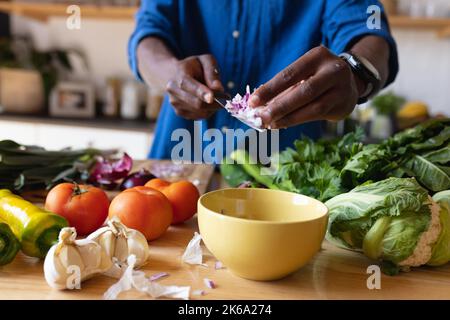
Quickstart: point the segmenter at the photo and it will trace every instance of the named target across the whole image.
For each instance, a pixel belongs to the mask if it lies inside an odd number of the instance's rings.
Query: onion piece
[[[223,269],[224,269],[223,263],[220,261],[216,261],[215,264],[215,268],[216,270]]]
[[[125,152],[121,159],[115,160],[106,159],[102,157],[98,158],[96,163],[90,173],[89,182],[99,185],[111,186],[116,185],[116,181],[124,178],[128,175],[131,170],[133,165],[133,161],[131,157]]]
[[[147,170],[143,169],[140,170],[140,171],[132,173],[125,178],[120,185],[120,190],[124,190],[138,186],[144,186],[146,183],[152,179],[156,178],[156,176],[155,176]]]
[[[161,278],[169,276],[169,274],[165,272],[161,272],[156,274],[155,274],[149,277],[150,282],[151,281],[155,281],[161,279]]]
[[[203,290],[193,290],[192,293],[192,295],[197,296],[202,296],[206,294],[207,293]]]
[[[210,289],[215,289],[217,287],[215,283],[211,280],[207,278],[205,278],[204,281],[205,286],[209,288]]]
[[[257,108],[253,108],[249,106],[249,99],[251,94],[249,85],[246,88],[246,94],[242,97],[241,95],[237,94],[232,100],[228,100],[224,108],[234,117],[238,119],[250,127],[259,131],[265,131],[262,127],[263,123],[261,118],[256,114]]]

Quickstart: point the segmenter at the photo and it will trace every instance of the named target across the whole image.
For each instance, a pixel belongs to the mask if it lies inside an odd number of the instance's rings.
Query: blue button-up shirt
[[[380,29],[368,28],[367,21],[370,15],[367,10],[370,5],[377,5],[382,7],[379,1],[371,0],[143,0],[136,17],[136,28],[129,42],[129,58],[132,71],[140,78],[137,66],[136,50],[139,43],[145,37],[153,36],[164,40],[178,58],[209,53],[216,57],[221,73],[222,81],[228,92],[233,95],[245,92],[246,85],[255,88],[269,80],[276,74],[314,47],[322,44],[337,54],[349,49],[357,40],[366,35],[377,35],[386,39],[390,46],[390,71],[388,84],[393,81],[398,71],[397,52],[395,43],[390,34],[389,27],[383,11]],[[154,158],[170,158],[172,148],[179,142],[171,140],[172,132],[178,128],[186,128],[192,132],[195,128],[193,122],[177,116],[166,97],[157,123],[154,142],[149,157]],[[321,135],[321,122],[313,122],[286,129],[280,130],[280,149],[290,146],[294,140],[305,134],[315,139]],[[232,117],[224,110],[219,110],[212,118],[202,121],[202,131],[211,128],[249,129],[244,124]]]

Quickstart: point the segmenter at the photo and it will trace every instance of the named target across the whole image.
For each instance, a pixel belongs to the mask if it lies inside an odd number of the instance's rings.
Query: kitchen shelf
[[[28,123],[32,123],[67,126],[74,127],[80,127],[102,129],[106,129],[122,131],[142,132],[146,132],[150,133],[154,131],[155,121],[145,119],[129,120],[111,118],[99,117],[91,119],[61,118],[57,118],[44,115],[27,115],[5,114],[0,114],[0,121],[6,121]]]
[[[20,15],[44,21],[53,16],[67,16],[68,14],[66,11],[69,4],[45,3],[23,2],[0,1],[0,11],[6,12],[12,14]],[[97,18],[100,19],[128,20],[133,18],[138,8],[134,6],[123,6],[101,5],[81,4],[81,13],[83,17]]]
[[[401,16],[390,16],[389,19],[390,25],[394,28],[422,29],[431,30],[435,30],[439,37],[450,37],[450,18],[432,18]]]

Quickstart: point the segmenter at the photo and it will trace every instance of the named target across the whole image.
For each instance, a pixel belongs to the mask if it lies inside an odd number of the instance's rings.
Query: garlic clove
[[[91,243],[91,244],[80,246],[78,248],[80,254],[86,266],[86,272],[88,273],[93,271],[94,270],[98,270],[101,264],[101,247],[97,244]]]
[[[115,248],[116,236],[112,230],[108,227],[104,227],[99,229],[87,237],[87,238],[96,242],[100,245],[102,246],[108,256],[112,259],[114,256],[115,252]]]
[[[66,245],[66,246],[61,247],[58,254],[57,255],[57,259],[54,260],[56,260],[60,263],[63,268],[61,271],[65,272],[69,267],[73,266],[77,266],[80,268],[80,272],[83,272],[85,268],[85,264],[83,263],[83,259],[78,251],[74,246],[70,245]]]
[[[126,261],[129,255],[128,250],[128,246],[127,239],[123,236],[118,236],[116,240],[115,246],[114,257],[116,257],[118,261],[122,262]]]
[[[149,256],[149,249],[147,241],[145,237],[139,232],[130,232],[129,236],[127,240],[128,246],[128,254],[131,255],[135,255],[136,257],[136,264],[137,266],[141,266],[145,264],[146,263]]]

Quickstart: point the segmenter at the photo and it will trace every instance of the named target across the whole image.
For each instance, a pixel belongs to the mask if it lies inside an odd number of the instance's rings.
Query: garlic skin
[[[97,274],[103,273],[110,269],[112,265],[111,259],[107,255],[99,244],[89,239],[76,240],[77,234],[75,228],[64,228],[60,230],[59,238],[59,242],[51,247],[45,258],[44,265],[44,273],[46,281],[50,287],[58,289],[73,289],[83,281]],[[79,279],[75,279],[78,275],[79,270]]]
[[[149,255],[149,247],[145,236],[140,232],[136,230],[127,228],[116,216],[107,222],[107,226],[100,228],[86,238],[99,244],[112,262],[111,270],[108,270],[107,274],[115,277],[122,274],[123,266],[127,264],[127,260],[130,255],[134,255],[136,259],[135,267],[141,267],[147,262]]]

